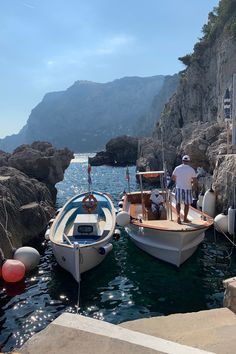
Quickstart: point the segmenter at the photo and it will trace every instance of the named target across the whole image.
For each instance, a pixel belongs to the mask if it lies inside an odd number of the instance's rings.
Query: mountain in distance
[[[149,110],[142,116],[138,120],[136,124],[136,130],[138,136],[150,136],[155,128],[156,125],[161,117],[162,112],[164,109],[165,105],[176,91],[180,80],[179,73],[171,76],[169,75],[165,76],[162,87],[158,93],[154,97],[151,105]]]
[[[65,91],[47,93],[42,100],[32,111],[26,124],[19,133],[0,139],[0,149],[9,152],[21,144],[30,144],[35,140],[48,141],[58,148],[67,147],[76,152],[93,152],[103,149],[108,140],[119,135],[140,135],[138,122],[150,109],[153,99],[161,90],[165,81],[165,76],[159,75],[145,78],[137,77],[126,77],[106,83],[98,83],[87,81],[77,81]]]

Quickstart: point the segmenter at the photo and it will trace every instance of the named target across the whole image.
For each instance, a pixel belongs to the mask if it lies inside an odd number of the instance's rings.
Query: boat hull
[[[49,237],[54,255],[58,263],[62,268],[71,273],[78,283],[80,280],[80,274],[85,272],[95,267],[101,263],[112,249],[112,245],[110,242],[113,236],[116,222],[114,206],[109,196],[103,193],[94,191],[89,194],[86,192],[73,197],[63,206],[53,222],[49,232]],[[92,209],[88,201],[91,195],[95,201]]]
[[[168,230],[162,230],[143,227],[133,224],[128,224],[125,229],[130,238],[135,244],[135,245],[141,249],[154,257],[172,264],[178,267],[190,257],[196,250],[199,244],[203,241],[205,234],[205,230],[201,229],[185,232],[177,231],[179,232]]]
[[[79,251],[79,270],[81,274],[95,267],[101,263],[106,257],[107,253],[103,255],[99,253],[100,246],[101,248],[108,244],[109,240],[105,240],[107,241],[98,245],[92,245],[88,247],[81,247]],[[54,255],[58,263],[62,268],[71,273],[74,278],[77,279],[76,271],[75,266],[76,261],[75,257],[76,257],[75,253],[74,248],[68,245],[68,246],[52,243],[52,247]]]

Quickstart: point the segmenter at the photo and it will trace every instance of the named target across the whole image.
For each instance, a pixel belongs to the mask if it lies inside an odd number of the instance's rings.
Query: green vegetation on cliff
[[[218,7],[215,7],[212,12],[209,13],[208,18],[208,23],[203,26],[202,31],[203,35],[201,39],[195,44],[193,54],[188,54],[178,59],[183,62],[184,65],[188,66],[194,61],[199,59],[206,48],[212,44],[218,37],[222,32],[226,31],[236,39],[236,0],[221,0]]]

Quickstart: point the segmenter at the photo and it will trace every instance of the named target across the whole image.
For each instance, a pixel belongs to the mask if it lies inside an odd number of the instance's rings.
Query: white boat
[[[205,235],[205,231],[213,224],[213,219],[209,216],[201,211],[190,206],[188,215],[189,223],[177,224],[176,206],[174,194],[163,187],[164,171],[137,172],[140,180],[141,191],[129,193],[125,194],[123,202],[123,210],[130,215],[130,221],[125,228],[132,241],[142,250],[159,259],[165,261],[174,265],[179,266],[189,258],[194,253],[198,246],[203,240]],[[142,180],[143,176],[147,178],[159,176],[161,181],[161,188],[160,193],[163,197],[165,201],[165,208],[166,212],[162,214],[161,220],[157,220],[151,212],[150,191],[143,191]],[[119,218],[117,215],[117,223]],[[183,206],[180,207],[183,211]]]
[[[93,191],[80,194],[75,196],[69,200],[59,212],[52,224],[49,231],[49,237],[56,260],[60,266],[72,274],[76,281],[80,282],[80,274],[93,268],[102,262],[106,256],[112,249],[111,239],[115,230],[116,220],[115,210],[113,204],[109,195],[102,193]]]

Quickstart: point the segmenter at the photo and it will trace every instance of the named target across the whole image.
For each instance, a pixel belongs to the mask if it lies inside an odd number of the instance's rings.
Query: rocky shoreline
[[[120,136],[112,139],[107,142],[105,151],[98,152],[95,157],[90,158],[89,161],[91,165],[96,166],[106,165],[113,166],[120,166],[135,165],[137,158],[138,154],[139,138],[125,135],[124,136]]]
[[[63,179],[65,169],[69,166],[70,162],[73,157],[73,153],[67,149],[55,149],[49,142],[35,142],[30,145],[20,145],[12,154],[0,151],[0,245],[5,257],[10,258],[15,249],[38,237],[45,229],[49,220],[54,216],[55,212],[56,189],[55,184]]]

